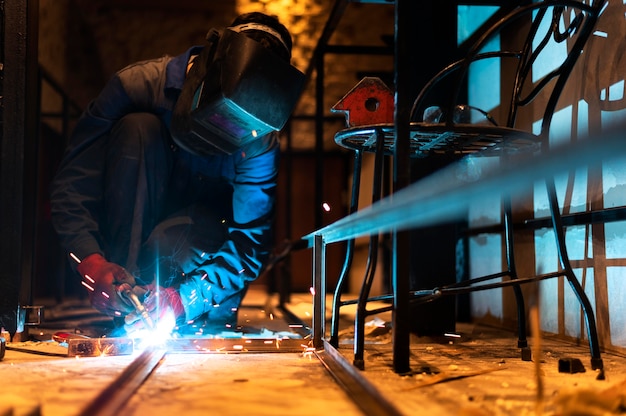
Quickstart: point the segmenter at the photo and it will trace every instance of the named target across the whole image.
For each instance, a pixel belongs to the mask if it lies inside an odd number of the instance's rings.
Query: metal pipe
[[[409,4],[406,0],[396,0],[395,9],[395,113],[394,117],[395,125],[395,132],[393,188],[394,193],[406,188],[411,182],[410,155],[410,84],[411,71],[408,29],[412,23]],[[393,229],[392,234],[392,271],[391,275],[394,298],[394,307],[392,317],[393,335],[393,366],[396,373],[410,373],[410,313],[408,292],[410,288],[409,282],[410,268],[410,235],[407,230]]]
[[[322,348],[325,334],[325,298],[326,294],[325,275],[325,245],[323,237],[320,235],[315,237],[315,242],[313,250],[313,300],[313,317],[312,321],[313,345],[316,348]]]
[[[165,353],[165,349],[154,349],[150,348],[145,350],[124,370],[122,374],[101,392],[80,414],[82,416],[111,416],[118,415],[120,410],[132,396],[141,385],[154,370],[164,357]]]

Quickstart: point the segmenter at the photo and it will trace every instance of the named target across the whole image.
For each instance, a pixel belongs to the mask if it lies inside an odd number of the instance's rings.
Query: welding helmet
[[[241,147],[271,132],[281,130],[294,108],[304,85],[304,75],[285,59],[245,34],[246,30],[270,32],[274,29],[255,23],[245,25],[212,32],[207,36],[209,44],[196,59],[187,77],[173,115],[172,124],[172,137],[179,146],[192,153],[202,155],[226,153],[231,154]],[[290,49],[283,43],[289,54]]]

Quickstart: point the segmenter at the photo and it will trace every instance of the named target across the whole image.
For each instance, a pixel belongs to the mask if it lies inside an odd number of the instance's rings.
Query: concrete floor
[[[626,357],[604,353],[605,380],[597,380],[598,372],[590,369],[587,344],[576,345],[551,337],[541,338],[541,363],[521,360],[514,334],[476,325],[458,324],[454,337],[413,337],[411,347],[411,375],[399,375],[393,372],[389,316],[382,314],[369,321],[366,341],[365,370],[359,373],[402,415],[599,415],[624,414],[626,410]],[[301,352],[181,354],[168,353],[120,413],[124,415],[205,414],[300,415],[339,414],[347,416],[371,413],[359,408],[360,397],[351,398],[334,380],[307,346],[308,341],[303,339]],[[133,355],[79,358],[50,355],[63,351],[63,347],[54,342],[36,342],[10,343],[9,347],[27,348],[30,353],[9,349],[0,365],[0,377],[4,382],[0,394],[0,414],[29,415],[77,415],[134,360]],[[240,313],[241,330],[251,337],[291,331],[278,310],[274,309],[275,300],[260,291],[248,296]],[[346,308],[338,351],[350,362],[352,358],[352,312]],[[305,321],[310,320],[311,296],[307,294],[292,295],[289,309]],[[559,372],[559,359],[580,360],[586,371],[578,373]],[[78,310],[73,319],[80,323],[81,315]],[[45,340],[49,328],[41,331]]]

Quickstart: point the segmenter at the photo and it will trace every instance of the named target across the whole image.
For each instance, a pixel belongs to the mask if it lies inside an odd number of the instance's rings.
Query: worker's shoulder
[[[122,78],[127,77],[134,77],[140,75],[148,77],[157,76],[164,72],[168,63],[172,60],[171,56],[166,55],[159,58],[139,61],[129,65],[118,71],[117,75]]]

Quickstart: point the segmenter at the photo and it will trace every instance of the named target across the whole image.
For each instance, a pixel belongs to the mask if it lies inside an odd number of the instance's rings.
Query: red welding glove
[[[123,283],[128,283],[131,287],[135,285],[135,278],[122,267],[114,263],[109,262],[101,255],[96,253],[88,256],[78,264],[77,270],[83,278],[82,284],[87,288],[90,301],[93,307],[101,312],[111,316],[124,316],[134,308],[117,293],[116,287]]]
[[[155,326],[161,321],[170,313],[173,318],[171,322],[173,325],[177,323],[185,317],[185,312],[179,292],[175,289],[171,287],[165,287],[149,285],[145,287],[148,291],[147,296],[143,304]],[[145,328],[145,325],[138,313],[135,311],[128,314],[125,318],[125,326],[128,332],[136,331]]]

